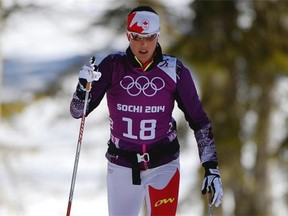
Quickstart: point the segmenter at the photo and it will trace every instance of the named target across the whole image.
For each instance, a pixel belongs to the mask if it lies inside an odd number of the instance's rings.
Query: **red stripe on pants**
[[[161,189],[161,190],[153,188],[152,186],[149,186],[149,191],[151,206],[151,215],[154,216],[159,215],[172,216],[176,215],[177,206],[178,202],[178,196],[179,188],[180,174],[178,168],[177,170],[172,178],[165,188]]]

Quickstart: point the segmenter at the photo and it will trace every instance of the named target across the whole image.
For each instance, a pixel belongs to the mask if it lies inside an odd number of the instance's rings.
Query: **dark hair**
[[[147,11],[152,12],[158,15],[156,11],[152,8],[149,6],[139,6],[131,10],[129,14],[130,14],[137,11]]]

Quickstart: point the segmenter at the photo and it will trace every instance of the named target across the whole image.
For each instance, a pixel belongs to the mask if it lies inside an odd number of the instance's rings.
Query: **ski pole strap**
[[[106,158],[112,163],[122,166],[132,168],[132,181],[134,185],[140,185],[141,181],[140,174],[141,170],[144,170],[157,167],[167,163],[179,157],[179,151],[180,147],[177,137],[171,142],[161,142],[153,144],[145,153],[133,151],[128,151],[117,148],[115,144],[110,140],[108,142],[108,149],[106,154]]]

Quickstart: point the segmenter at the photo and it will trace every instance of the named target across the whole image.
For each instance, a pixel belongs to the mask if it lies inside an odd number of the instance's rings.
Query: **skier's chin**
[[[149,61],[150,59],[150,55],[148,51],[144,51],[146,52],[139,52],[137,58],[142,62],[140,63],[144,63],[143,64]]]

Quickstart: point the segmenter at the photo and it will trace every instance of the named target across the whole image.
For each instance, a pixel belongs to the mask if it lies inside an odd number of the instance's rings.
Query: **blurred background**
[[[80,122],[70,117],[69,104],[77,83],[78,71],[82,65],[88,63],[91,56],[95,55],[98,63],[109,53],[117,51],[125,51],[128,45],[125,33],[126,16],[133,7],[145,4],[152,6],[160,15],[161,23],[160,42],[165,53],[177,56],[190,68],[205,109],[212,122],[217,148],[225,196],[222,206],[214,210],[215,215],[240,215],[279,216],[288,215],[288,135],[288,0],[266,0],[258,1],[248,0],[214,1],[186,0],[120,0],[0,0],[0,212],[0,216],[28,216],[65,215],[66,212]],[[106,189],[106,160],[104,156],[109,135],[108,116],[105,99],[86,121],[83,141],[72,207],[71,215],[108,215]],[[178,215],[207,215],[207,203],[200,191],[203,174],[193,132],[188,127],[183,115],[176,106],[174,116],[178,121],[181,146],[181,163],[182,167]]]

